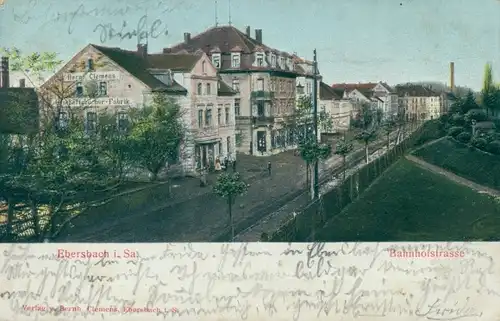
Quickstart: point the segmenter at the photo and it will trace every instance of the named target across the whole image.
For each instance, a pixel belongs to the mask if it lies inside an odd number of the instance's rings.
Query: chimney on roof
[[[9,58],[7,57],[3,57],[1,58],[0,69],[0,88],[6,88],[10,87],[9,80]]]
[[[454,62],[450,62],[450,88],[453,93],[455,89],[454,68]]]
[[[262,29],[255,29],[255,40],[260,44],[262,44]]]
[[[250,26],[246,26],[246,36],[250,38],[251,38],[251,28]]]
[[[184,32],[184,41],[186,44],[190,42],[191,38],[191,34],[186,32],[185,34]]]
[[[142,57],[142,58],[146,58],[148,54],[148,51],[147,44],[137,44],[137,51],[138,55]]]

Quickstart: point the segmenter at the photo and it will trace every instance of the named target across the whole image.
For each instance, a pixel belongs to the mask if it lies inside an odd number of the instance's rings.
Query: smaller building
[[[350,128],[350,122],[353,111],[353,103],[348,99],[343,97],[342,93],[326,84],[321,81],[320,85],[319,106],[320,104],[319,113],[324,112],[329,117],[331,117],[332,123],[332,128],[325,128],[320,126],[319,131],[323,134],[333,134],[346,131]]]
[[[152,102],[153,94],[162,93],[174,99],[180,106],[183,113],[183,121],[186,127],[185,139],[182,144],[177,165],[185,174],[194,172],[198,169],[214,162],[216,158],[230,157],[235,159],[235,120],[234,91],[221,80],[211,60],[203,52],[170,54],[165,53],[149,54],[146,45],[139,45],[135,51],[89,44],[77,54],[41,87],[46,92],[52,93],[51,88],[59,86],[68,89],[69,96],[53,98],[51,107],[59,114],[58,118],[63,124],[70,114],[76,113],[84,119],[87,130],[93,130],[96,126],[99,113],[106,113],[116,116],[117,126],[125,123],[131,110],[144,107]]]
[[[407,83],[403,85],[397,85],[396,90],[398,94],[399,103],[408,121],[409,120],[428,120],[438,118],[443,112],[442,95],[434,91],[428,86]]]
[[[10,82],[9,59],[2,56],[0,70],[0,134],[26,134],[37,133],[39,126],[39,119],[38,96],[33,88],[18,88],[10,87]]]

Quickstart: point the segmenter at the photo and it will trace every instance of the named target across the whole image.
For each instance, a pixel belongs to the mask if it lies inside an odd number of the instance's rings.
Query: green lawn
[[[471,149],[450,139],[444,139],[436,143],[428,146],[415,152],[415,156],[419,157],[428,162],[448,170],[458,175],[480,184],[496,189],[500,189],[500,157],[484,153],[475,149]]]
[[[437,241],[480,240],[500,240],[500,205],[487,195],[480,194],[469,188],[455,183],[439,175],[423,170],[404,158],[395,164],[385,173],[356,201],[347,207],[336,217],[330,221],[317,235],[317,241],[339,242],[344,241]]]

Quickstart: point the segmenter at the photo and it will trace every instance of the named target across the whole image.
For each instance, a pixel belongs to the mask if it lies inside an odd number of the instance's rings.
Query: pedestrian
[[[224,159],[224,171],[227,171],[228,167],[229,159],[228,161],[227,155]]]
[[[268,173],[269,176],[271,176],[271,162],[269,161],[267,165]]]
[[[233,159],[232,164],[233,173],[234,172],[236,172],[236,159]]]

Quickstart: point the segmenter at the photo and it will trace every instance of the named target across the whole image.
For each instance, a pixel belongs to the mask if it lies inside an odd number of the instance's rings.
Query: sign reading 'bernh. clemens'
[[[81,81],[85,80],[106,81],[119,80],[120,78],[120,72],[112,71],[98,71],[94,72],[82,72],[68,73],[64,73],[64,81]]]

